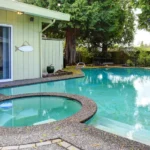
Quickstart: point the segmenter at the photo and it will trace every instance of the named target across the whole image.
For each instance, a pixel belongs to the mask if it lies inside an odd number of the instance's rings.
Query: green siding
[[[0,10],[0,24],[5,24],[14,26],[13,27],[13,76],[13,80],[32,79],[41,77],[40,52],[40,41],[41,41],[42,51],[42,72],[46,72],[46,67],[52,63],[55,67],[55,71],[63,68],[63,41],[55,40],[41,40],[41,39],[40,35],[41,27],[41,22],[45,21],[48,22],[48,20],[38,17],[34,17],[34,22],[30,22],[30,15],[19,15],[15,12],[4,10]],[[35,49],[31,52],[24,52],[17,50],[16,52],[16,47],[20,47],[25,41],[29,42],[31,46]]]
[[[40,58],[39,60],[40,54],[40,43],[39,45],[40,39],[39,37],[40,33],[39,33],[41,30],[41,21],[40,17],[34,17],[34,22],[30,22],[29,20],[30,16],[28,15],[18,15],[16,14],[18,13],[5,10],[0,10],[0,24],[5,24],[14,26],[13,27],[13,80],[27,79],[38,78],[40,77]],[[14,47],[19,47],[27,40],[34,49],[34,51],[30,52],[26,52],[16,51],[16,48]]]

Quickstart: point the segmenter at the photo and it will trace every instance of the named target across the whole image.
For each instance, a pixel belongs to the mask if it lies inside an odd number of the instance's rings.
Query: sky
[[[133,44],[135,45],[133,46],[140,46],[141,42],[143,41],[144,44],[150,45],[150,32],[145,31],[147,30],[142,30],[136,29],[136,31]],[[139,9],[137,9],[133,12],[135,12],[135,16],[136,15],[141,13],[141,10]],[[135,23],[137,26],[137,21]]]
[[[144,31],[146,30],[137,30],[135,35],[134,42],[135,47],[136,46],[140,46],[141,42],[143,41],[144,44],[150,45],[150,32]]]

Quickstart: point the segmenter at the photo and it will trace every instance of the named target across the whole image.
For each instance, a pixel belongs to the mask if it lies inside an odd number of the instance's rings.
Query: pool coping
[[[83,72],[80,74],[67,75],[59,76],[52,77],[42,78],[30,79],[22,80],[18,80],[6,82],[1,82],[0,85],[0,89],[3,88],[7,88],[21,86],[29,85],[34,84],[49,82],[55,81],[66,80],[71,79],[84,77],[85,76]]]

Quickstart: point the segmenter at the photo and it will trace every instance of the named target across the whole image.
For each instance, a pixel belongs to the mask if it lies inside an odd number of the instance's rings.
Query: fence
[[[52,65],[50,64],[54,65],[55,69],[55,71],[56,71],[63,68],[63,40],[51,39],[43,39],[42,42],[42,62],[43,60],[42,65],[43,63],[42,69],[43,73],[48,71],[46,71],[47,66]]]

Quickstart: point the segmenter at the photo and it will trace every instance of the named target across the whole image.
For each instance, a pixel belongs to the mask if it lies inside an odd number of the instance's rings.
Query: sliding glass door
[[[1,25],[0,26],[0,82],[7,81],[11,80],[12,78],[12,74],[11,59],[12,59],[11,56],[12,55],[11,52],[12,50],[11,49],[12,45],[11,47],[12,37],[11,39],[12,35],[11,36],[12,32],[12,28],[11,26]]]

